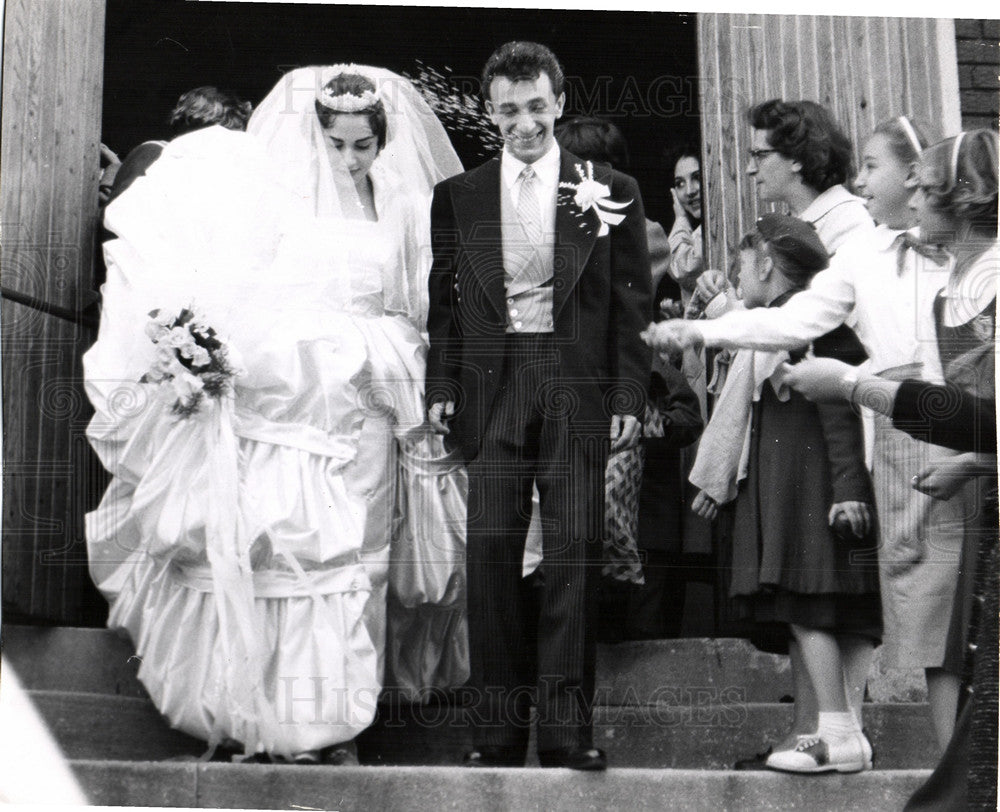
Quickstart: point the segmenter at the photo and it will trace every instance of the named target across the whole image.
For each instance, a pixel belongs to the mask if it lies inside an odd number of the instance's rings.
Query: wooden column
[[[103,0],[10,0],[5,4],[2,104],[2,284],[52,304],[79,311],[92,289],[99,167],[105,9]],[[5,300],[0,315],[3,388],[3,509],[2,592],[5,621],[18,617],[77,624],[96,609],[86,606],[94,594],[87,575],[82,517],[99,495],[84,471],[92,462],[83,434],[90,412],[82,387],[80,356],[94,337],[83,327]]]
[[[950,20],[867,17],[833,17],[747,14],[699,14],[698,19],[699,64],[703,147],[702,175],[705,194],[707,267],[731,271],[738,254],[736,248],[741,236],[759,215],[754,186],[745,175],[751,133],[745,117],[748,107],[773,97],[814,100],[830,108],[858,150],[879,122],[903,113],[925,121],[942,136],[956,134],[960,125],[954,45],[954,23]]]

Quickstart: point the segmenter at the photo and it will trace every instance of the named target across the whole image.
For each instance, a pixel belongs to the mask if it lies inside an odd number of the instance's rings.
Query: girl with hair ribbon
[[[809,359],[789,370],[787,381],[812,400],[848,399],[856,405],[869,407],[892,419],[897,426],[920,439],[966,452],[914,471],[911,487],[947,505],[962,491],[971,491],[960,570],[944,660],[945,671],[961,679],[967,690],[960,695],[958,718],[941,760],[931,776],[909,802],[906,809],[996,808],[998,640],[998,571],[995,385],[996,291],[1000,260],[997,221],[997,132],[983,129],[963,133],[925,149],[916,176],[912,202],[923,240],[949,252],[950,276],[933,303],[934,336],[923,346],[928,382],[914,379],[899,381],[856,371],[826,359]]]

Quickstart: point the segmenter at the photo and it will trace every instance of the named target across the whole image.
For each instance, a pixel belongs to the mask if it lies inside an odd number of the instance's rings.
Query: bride
[[[143,178],[106,209],[107,226],[119,237],[105,245],[108,271],[99,339],[84,358],[86,386],[96,411],[87,435],[114,479],[86,525],[92,577],[111,604],[108,624],[130,634],[141,660],[139,677],[170,724],[209,743],[242,750],[245,756],[342,763],[354,759],[349,742],[372,722],[384,677],[387,622],[394,682],[409,694],[463,682],[468,673],[463,610],[464,473],[423,423],[424,323],[429,244],[428,207],[432,184],[462,169],[439,122],[407,80],[383,69],[352,65],[292,70],[263,100],[244,134],[213,127],[174,139]]]

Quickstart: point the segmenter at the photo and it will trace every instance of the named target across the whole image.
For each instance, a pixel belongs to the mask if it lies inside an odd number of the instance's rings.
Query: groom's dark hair
[[[489,100],[491,83],[496,77],[501,76],[513,81],[525,80],[532,81],[539,78],[542,73],[548,74],[554,94],[557,98],[564,90],[564,74],[562,68],[553,52],[544,45],[532,42],[512,41],[500,46],[490,57],[483,70],[481,84],[481,93],[484,100]]]

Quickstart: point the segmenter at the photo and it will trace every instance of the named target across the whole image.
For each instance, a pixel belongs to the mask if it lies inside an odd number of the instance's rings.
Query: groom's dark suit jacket
[[[637,182],[605,165],[595,164],[593,179],[610,187],[613,202],[634,201],[624,210],[624,221],[599,238],[599,219],[592,210],[581,211],[571,190],[560,190],[556,212],[553,293],[553,338],[559,350],[559,406],[571,408],[570,430],[607,438],[612,414],[632,414],[642,419],[650,370],[650,352],[638,335],[651,319],[652,309],[644,213]],[[433,260],[429,283],[430,301],[428,328],[430,343],[427,368],[427,406],[442,400],[455,400],[457,411],[445,441],[468,461],[476,457],[504,361],[506,312],[501,220],[501,162],[498,156],[479,167],[442,182],[435,188],[431,217]],[[580,183],[577,166],[585,162],[562,150],[559,182]]]

